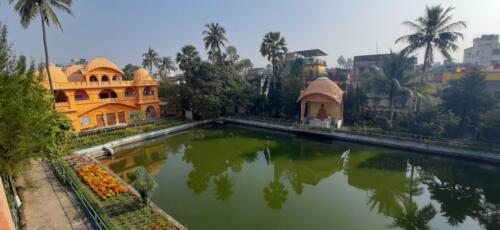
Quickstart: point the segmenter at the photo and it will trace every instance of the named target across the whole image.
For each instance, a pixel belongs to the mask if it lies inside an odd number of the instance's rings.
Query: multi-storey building
[[[490,35],[482,35],[481,37],[473,39],[473,46],[464,50],[464,63],[486,66],[484,67],[500,64],[500,48],[499,35],[492,34]]]
[[[371,68],[379,68],[381,69],[385,63],[386,59],[391,55],[389,54],[377,54],[375,55],[366,55],[354,56],[353,63],[352,76],[354,81],[359,81],[362,74],[365,73],[369,72]]]
[[[132,118],[138,111],[144,111],[147,118],[154,118],[159,116],[160,107],[159,109],[160,102],[158,98],[158,82],[152,78],[147,70],[140,68],[134,73],[133,80],[123,80],[123,71],[110,61],[103,58],[95,58],[86,65],[73,65],[63,70],[52,64],[49,65],[56,102],[55,106],[56,110],[65,114],[69,117],[76,131],[114,126],[122,124],[126,124],[133,121]],[[43,70],[41,74],[43,85],[48,88],[49,86],[47,70]]]
[[[327,70],[325,57],[327,54],[319,49],[313,49],[311,50],[306,50],[293,52],[285,54],[285,61],[288,67],[290,68],[299,60],[303,61],[304,66],[304,70],[306,74],[307,80],[308,82],[312,81],[318,77],[327,75]]]

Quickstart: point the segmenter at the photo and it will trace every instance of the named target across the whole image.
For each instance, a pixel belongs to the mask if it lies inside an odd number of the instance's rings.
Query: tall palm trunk
[[[426,49],[424,57],[424,62],[422,71],[422,75],[419,80],[420,80],[420,83],[423,83],[424,81],[425,76],[428,64],[432,64],[433,63],[428,63],[429,59],[430,54],[431,56],[432,48],[432,44],[429,42],[426,47]],[[417,96],[416,113],[419,114],[421,110],[422,100],[422,98]]]
[[[394,103],[394,94],[392,89],[391,92],[389,94],[389,99],[388,97],[389,103],[389,120],[391,121],[393,120],[394,108],[393,109]]]
[[[42,27],[43,40],[45,57],[45,62],[46,70],[48,78],[49,84],[49,88],[51,93],[54,97],[54,100],[56,96],[55,93],[53,86],[52,77],[49,68],[49,59],[47,42],[46,35],[46,30],[43,13],[41,9],[40,10],[40,15]],[[55,111],[55,104],[53,104],[53,108]]]

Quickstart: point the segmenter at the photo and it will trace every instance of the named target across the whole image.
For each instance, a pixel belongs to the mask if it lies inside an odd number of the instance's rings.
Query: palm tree
[[[50,26],[51,23],[57,28],[62,31],[62,26],[54,10],[59,10],[67,13],[73,15],[71,10],[72,0],[17,0],[14,6],[15,11],[18,13],[21,19],[21,24],[25,29],[29,26],[31,22],[40,17],[41,21],[43,41],[44,46],[45,58],[45,67],[47,70],[47,75],[48,77],[50,90],[53,95],[55,95],[53,87],[52,77],[49,68],[49,59],[46,35],[46,26]],[[9,3],[11,4],[16,0],[9,0]]]
[[[173,71],[177,70],[175,63],[171,57],[162,57],[159,62],[158,66],[159,76],[164,80],[166,80],[171,71]]]
[[[260,52],[263,56],[267,57],[267,60],[271,62],[272,66],[272,81],[274,85],[279,76],[278,70],[279,71],[280,64],[288,50],[286,44],[285,38],[281,36],[280,32],[270,32],[265,34],[261,45]],[[264,87],[263,92],[265,92],[268,84],[267,78],[264,83]],[[277,86],[273,86],[274,89]]]
[[[456,31],[468,27],[465,21],[451,22],[452,16],[448,14],[455,8],[449,7],[445,10],[439,5],[436,6],[426,7],[424,16],[418,18],[414,21],[416,22],[406,21],[402,23],[415,32],[401,37],[396,40],[396,43],[404,42],[409,44],[407,47],[403,49],[403,52],[409,54],[420,48],[425,48],[425,52],[423,70],[424,73],[432,63],[434,58],[433,49],[437,48],[446,59],[451,60],[450,51],[455,51],[459,46],[455,43],[459,38],[463,40],[463,34]]]
[[[367,88],[373,92],[378,94],[382,94],[387,96],[389,104],[389,119],[393,120],[393,110],[395,101],[398,97],[421,98],[427,98],[427,95],[421,93],[421,89],[423,86],[430,87],[425,83],[420,83],[416,78],[412,69],[415,62],[415,57],[408,57],[406,53],[402,52],[398,53],[393,53],[391,52],[381,70],[376,70],[370,73],[366,76],[368,80],[363,87]]]
[[[150,73],[152,73],[153,69],[153,66],[158,66],[160,59],[158,54],[155,50],[150,47],[149,47],[147,51],[147,52],[142,54],[143,60],[142,65],[147,68],[148,68]]]
[[[213,63],[222,64],[223,62],[223,57],[222,48],[225,47],[225,42],[227,42],[227,39],[225,35],[225,29],[218,23],[212,23],[204,25],[208,30],[203,31],[205,47],[209,52],[209,58]]]
[[[178,64],[180,69],[185,72],[184,73],[186,82],[189,84],[191,79],[192,73],[196,67],[201,61],[201,57],[200,59],[199,53],[194,46],[190,45],[184,45],[186,46],[182,47],[181,52],[177,53],[176,60]]]

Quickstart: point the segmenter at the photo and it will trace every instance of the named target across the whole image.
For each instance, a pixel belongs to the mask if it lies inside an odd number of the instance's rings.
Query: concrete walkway
[[[37,161],[33,163],[30,171],[18,179],[17,185],[23,187],[24,207],[27,229],[39,230],[66,229],[92,229],[91,225],[82,209],[80,207],[73,194],[60,184],[58,180],[53,173],[48,163],[41,161]]]

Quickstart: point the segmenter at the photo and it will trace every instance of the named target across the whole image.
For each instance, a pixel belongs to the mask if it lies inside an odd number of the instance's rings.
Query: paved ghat
[[[27,224],[27,229],[47,230],[58,229],[92,229],[90,224],[85,214],[78,205],[72,193],[60,184],[50,168],[48,163],[40,161],[34,162],[30,171],[19,179],[17,185],[23,187],[24,207]]]

